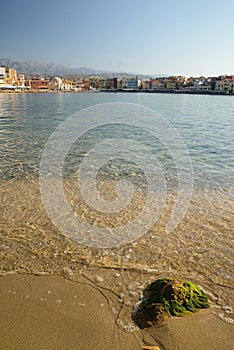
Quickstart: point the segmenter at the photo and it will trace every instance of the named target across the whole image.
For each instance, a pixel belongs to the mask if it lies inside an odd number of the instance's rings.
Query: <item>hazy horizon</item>
[[[233,72],[222,72],[218,74],[214,75],[201,74],[193,75],[184,75],[179,73],[177,74],[170,74],[170,72],[152,72],[154,73],[137,72],[118,70],[112,69],[114,70],[106,69],[98,69],[94,67],[80,66],[76,66],[74,67],[68,66],[62,63],[51,62],[47,62],[36,60],[24,60],[26,61],[20,60],[16,60],[15,58],[9,57],[0,57],[0,61],[2,59],[9,59],[13,61],[20,62],[24,63],[29,62],[40,64],[51,65],[60,65],[70,69],[77,69],[81,68],[93,70],[97,70],[97,73],[110,73],[123,74],[125,73],[131,75],[144,75],[165,77],[172,76],[179,76],[194,77],[198,77],[205,76],[203,77],[213,76],[234,75],[234,69]]]

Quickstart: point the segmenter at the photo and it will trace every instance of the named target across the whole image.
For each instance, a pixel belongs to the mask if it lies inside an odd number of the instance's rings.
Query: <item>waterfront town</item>
[[[31,92],[47,91],[80,92],[98,92],[102,91],[107,92],[147,92],[186,93],[223,94],[234,95],[234,75],[223,75],[216,77],[196,77],[172,76],[144,79],[140,80],[137,76],[122,78],[113,77],[111,78],[105,78],[101,76],[78,77],[49,77],[35,76],[29,77],[22,73],[19,73],[13,68],[5,66],[0,66],[0,91]]]

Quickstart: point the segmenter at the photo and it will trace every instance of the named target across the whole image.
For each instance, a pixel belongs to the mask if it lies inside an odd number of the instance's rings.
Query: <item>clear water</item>
[[[224,319],[230,321],[233,316],[232,306],[233,284],[233,132],[234,98],[229,96],[215,96],[120,93],[99,93],[95,94],[83,93],[64,93],[0,94],[0,127],[1,161],[0,170],[1,178],[2,216],[0,241],[1,247],[1,272],[62,273],[67,266],[75,273],[85,270],[90,278],[94,278],[93,271],[104,267],[110,269],[121,269],[123,276],[121,284],[117,282],[111,271],[106,286],[119,293],[131,285],[133,291],[159,276],[175,276],[190,279],[200,284],[209,293],[218,312]],[[109,102],[129,102],[143,105],[160,113],[175,127],[182,137],[189,151],[194,171],[194,188],[190,205],[184,218],[172,234],[165,231],[165,221],[168,217],[174,200],[173,193],[169,193],[163,213],[156,224],[147,234],[137,241],[120,248],[107,251],[97,250],[82,246],[64,237],[50,221],[41,201],[38,182],[40,158],[48,138],[60,123],[74,113],[90,106]],[[81,140],[73,145],[66,158],[64,166],[64,186],[67,190],[67,195],[75,211],[79,212],[85,220],[100,225],[112,222],[119,224],[118,219],[99,217],[83,204],[76,190],[76,177],[80,162],[87,152],[100,137],[118,137],[118,130],[101,128],[98,133],[90,132]],[[176,187],[177,182],[175,165],[166,149],[146,136],[145,141],[155,153],[163,167],[169,188]],[[119,169],[119,164],[111,164],[102,170],[100,182],[108,180],[103,195],[111,195],[115,178],[112,174],[112,170]],[[131,208],[137,211],[143,205],[141,196],[137,201],[138,208]],[[137,130],[128,130],[128,132],[137,137]],[[130,175],[122,170],[121,177]],[[135,176],[138,169],[134,169]],[[129,218],[127,212],[125,220]]]
[[[1,152],[1,175],[3,179],[26,177],[31,177],[37,175],[40,158],[44,146],[49,136],[59,124],[69,116],[82,109],[94,105],[109,102],[129,102],[143,105],[159,112],[179,131],[190,153],[195,174],[195,181],[201,185],[205,182],[207,186],[227,185],[231,184],[233,179],[233,139],[234,131],[233,127],[234,105],[234,98],[227,96],[202,96],[154,94],[101,94],[57,94],[0,94]],[[77,155],[81,158],[87,147],[84,143],[77,146]],[[69,160],[67,174],[77,161],[77,157],[71,156]],[[159,154],[164,160],[168,160],[164,154]],[[109,137],[108,132],[105,132],[104,136]],[[85,139],[88,145],[88,138]]]

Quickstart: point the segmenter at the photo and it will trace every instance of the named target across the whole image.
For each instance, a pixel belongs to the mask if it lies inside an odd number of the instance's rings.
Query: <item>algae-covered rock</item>
[[[143,298],[136,306],[132,314],[132,318],[137,325],[141,328],[145,328],[162,322],[171,316],[183,316],[186,314],[195,312],[201,309],[209,307],[209,303],[208,298],[202,290],[196,285],[191,282],[168,278],[166,279],[159,279],[151,283],[143,292]]]

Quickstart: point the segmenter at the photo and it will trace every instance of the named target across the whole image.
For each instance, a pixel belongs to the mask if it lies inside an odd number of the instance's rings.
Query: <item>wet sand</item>
[[[201,286],[208,294],[217,307],[217,314],[224,314],[224,318],[234,318],[233,308],[233,280],[232,276],[233,268],[233,204],[231,200],[231,194],[227,191],[193,191],[193,197],[185,217],[172,234],[166,232],[166,223],[171,211],[174,196],[169,197],[162,214],[155,226],[144,236],[128,244],[111,249],[98,249],[85,246],[74,241],[63,235],[52,223],[46,212],[41,200],[38,181],[28,180],[10,180],[0,183],[0,191],[2,195],[2,219],[0,225],[0,274],[11,273],[50,274],[63,274],[64,269],[68,267],[75,276],[85,273],[91,280],[95,280],[96,272],[100,269],[109,275],[104,282],[105,286],[115,291],[118,295],[123,294],[125,299],[131,304],[135,301],[132,296],[136,291],[138,299],[142,289],[156,278],[173,277],[187,279]],[[109,224],[109,218],[100,215],[96,218],[95,213],[84,206],[77,192],[77,184],[75,180],[64,181],[69,202],[75,211],[84,221],[88,220],[95,225],[95,221]],[[127,210],[125,215],[119,216],[119,220],[131,219]],[[113,194],[113,188],[106,190],[111,183],[107,183],[105,189],[107,194]],[[86,240],[87,230],[77,232]],[[133,214],[139,203],[136,196],[136,206],[132,205]],[[115,277],[115,270],[121,271],[121,277]],[[105,239],[113,237],[110,232]],[[127,238],[127,231],[125,227],[123,231]]]
[[[232,335],[233,326],[223,321],[214,314],[212,309],[201,311],[194,315],[181,318],[171,318],[161,325],[144,330],[134,329],[129,333],[120,328],[113,312],[113,304],[120,313],[121,307],[118,299],[106,289],[98,286],[86,280],[75,282],[58,275],[42,276],[14,274],[0,277],[0,307],[1,313],[0,324],[1,350],[61,349],[104,350],[112,349],[135,350],[141,349],[146,345],[157,346],[162,350],[192,350],[196,349],[209,350],[229,350],[234,348],[234,343]],[[131,315],[129,314],[129,322],[131,322]]]
[[[3,203],[0,242],[0,308],[1,312],[0,325],[0,350],[94,349],[139,350],[145,345],[157,346],[162,350],[192,350],[196,349],[209,350],[229,350],[234,348],[231,332],[233,328],[233,285],[232,272],[233,260],[232,249],[233,219],[232,215],[233,209],[229,192],[203,191],[202,193],[194,191],[190,207],[184,219],[172,234],[165,232],[165,222],[169,215],[173,197],[169,197],[163,214],[155,225],[148,233],[132,243],[111,249],[98,249],[81,245],[64,236],[52,224],[43,206],[37,181],[10,180],[1,182],[0,189]],[[209,296],[212,306],[210,310],[202,311],[195,315],[182,318],[173,318],[161,325],[143,331],[138,329],[131,319],[132,306],[138,302],[142,291],[153,280],[167,277],[176,277],[190,280],[200,285]],[[84,206],[75,190],[75,182],[71,180],[64,183],[69,201],[74,210],[87,220],[96,220],[95,214]],[[136,195],[136,206],[132,205],[133,213],[140,203]],[[109,218],[97,217],[103,222]],[[113,195],[112,190],[105,191]],[[127,211],[125,219],[129,219]]]
[[[92,286],[86,284],[71,282],[60,276],[9,275],[0,278],[0,299],[1,319],[0,323],[1,335],[0,350],[17,349],[21,350],[62,349],[80,349],[84,350],[97,349],[123,349],[136,350],[141,349],[139,333],[128,333],[121,331],[115,323],[115,319],[109,306],[108,298]]]

